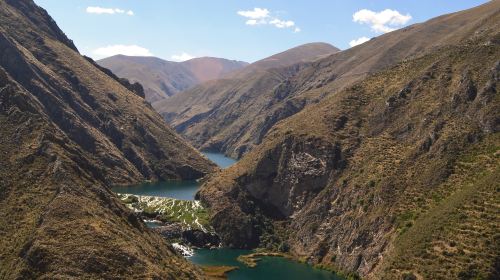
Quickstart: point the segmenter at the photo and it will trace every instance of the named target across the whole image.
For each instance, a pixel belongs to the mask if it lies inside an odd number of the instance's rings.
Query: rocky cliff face
[[[181,96],[159,103],[155,107],[174,127],[197,147],[221,151],[233,157],[238,158],[261,142],[264,136],[274,124],[300,111],[309,104],[315,103],[364,78],[368,75],[392,66],[400,61],[421,56],[441,46],[454,44],[468,38],[475,32],[481,29],[482,24],[496,10],[492,7],[498,4],[493,3],[474,9],[443,16],[374,38],[366,43],[347,50],[335,53],[312,63],[300,64],[292,72],[290,65],[281,65],[266,74],[247,72],[241,77],[204,85],[185,92]]]
[[[190,278],[201,277],[200,272],[174,253],[171,247],[157,235],[153,234],[119,202],[109,190],[109,185],[130,183],[150,179],[176,179],[199,178],[215,167],[172,131],[143,99],[80,55],[74,46],[45,11],[29,0],[15,1],[2,0],[0,4],[0,200],[0,230],[2,237],[0,243],[0,278],[10,279],[83,277],[88,278],[120,278],[133,276],[141,278]]]
[[[493,278],[498,277],[499,242],[495,228],[498,223],[498,196],[500,109],[498,98],[498,82],[500,71],[499,2],[492,2],[468,12],[474,15],[478,10],[489,11],[489,16],[482,19],[475,32],[459,43],[434,49],[426,55],[399,63],[391,68],[372,75],[275,125],[260,144],[232,167],[213,176],[204,184],[199,194],[202,201],[212,209],[212,223],[225,244],[236,247],[262,247],[285,250],[312,263],[374,279],[419,279],[450,279],[474,277]]]

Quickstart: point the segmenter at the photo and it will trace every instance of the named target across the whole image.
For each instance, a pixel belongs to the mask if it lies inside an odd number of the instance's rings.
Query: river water
[[[124,193],[149,196],[168,197],[184,200],[194,200],[194,197],[199,187],[199,183],[194,180],[187,180],[183,181],[177,180],[171,180],[167,181],[148,183],[142,183],[138,185],[113,187],[113,191],[119,193]]]
[[[169,181],[153,182],[147,182],[136,185],[114,187],[112,191],[119,193],[126,193],[130,194],[152,196],[165,197],[169,197],[184,200],[194,200],[194,197],[199,188],[199,183],[195,180],[167,180]],[[236,160],[225,156],[219,153],[214,153],[204,152],[204,154],[212,161],[217,164],[222,168],[228,167],[236,162]]]
[[[252,253],[251,251],[245,250],[227,249],[224,248],[220,249],[203,249],[195,250],[195,255],[189,258],[194,263],[200,265],[206,265],[217,266],[221,265],[228,266],[236,266],[240,269],[228,272],[228,280],[282,280],[343,280],[338,276],[326,270],[316,269],[309,265],[293,261],[279,257],[262,257],[255,268],[250,268],[237,261],[237,257],[244,254]]]

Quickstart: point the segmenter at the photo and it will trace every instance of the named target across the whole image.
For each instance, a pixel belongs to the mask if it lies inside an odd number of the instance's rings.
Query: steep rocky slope
[[[75,47],[45,11],[29,0],[1,0],[0,5],[0,247],[0,279],[60,279],[64,278],[111,279],[131,277],[172,279],[201,277],[200,272],[176,254],[162,238],[152,233],[128,210],[116,198],[109,190],[109,185],[130,183],[150,179],[163,179],[198,178],[213,170],[214,166],[172,131],[158,114],[139,96],[125,87],[131,85],[107,74],[90,61],[80,55]]]
[[[321,266],[356,274],[368,279],[493,279],[499,278],[500,241],[498,231],[500,220],[500,102],[498,91],[500,72],[500,14],[498,0],[461,14],[485,13],[475,30],[453,45],[436,48],[421,57],[404,61],[353,84],[275,125],[260,144],[233,166],[211,177],[202,187],[198,197],[212,210],[212,224],[226,245],[237,247],[266,247],[272,250],[288,251],[297,257]],[[316,93],[313,89],[304,95]]]
[[[109,69],[119,77],[126,78],[134,82],[138,82],[145,87],[146,100],[151,103],[167,98],[181,91],[186,90],[200,83],[219,78],[233,71],[240,69],[248,64],[244,62],[210,57],[195,58],[184,62],[173,62],[154,57],[136,57],[120,55],[109,57],[96,62],[102,66]]]
[[[260,77],[260,73],[247,76],[239,80],[222,81],[197,87],[174,99],[163,102],[162,106],[154,106],[182,134],[199,148],[219,150],[233,157],[239,157],[261,141],[263,136],[275,123],[298,112],[310,103],[315,103],[372,73],[382,70],[402,60],[418,57],[440,46],[454,44],[470,36],[481,29],[482,24],[498,7],[498,0],[473,9],[443,16],[377,37],[366,43],[319,60],[309,65],[300,64],[292,74],[286,69],[275,70],[270,77]],[[283,71],[290,74],[282,75]]]
[[[286,93],[275,93],[275,87],[284,82],[315,60],[338,51],[336,47],[323,43],[312,43],[296,47],[256,62],[232,74],[226,78],[203,84],[172,98],[155,103],[154,107],[159,112],[181,133],[191,140],[194,145],[209,150],[224,151],[235,157],[239,157],[252,147],[255,143],[259,143],[265,133],[277,120],[290,116],[302,108],[304,104],[286,103],[281,101],[286,97]],[[284,109],[279,112],[268,113],[277,103],[284,104]]]

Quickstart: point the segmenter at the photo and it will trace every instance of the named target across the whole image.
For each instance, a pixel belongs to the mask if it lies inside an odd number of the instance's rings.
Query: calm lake
[[[225,156],[224,154],[218,153],[207,152],[203,152],[203,154],[209,158],[212,162],[216,163],[219,167],[224,168],[226,168],[230,166],[235,163],[236,163],[236,160]]]
[[[328,271],[316,269],[309,265],[296,262],[284,258],[276,257],[262,257],[262,259],[255,268],[250,268],[237,261],[237,257],[243,254],[248,254],[252,252],[247,250],[225,249],[200,249],[195,251],[195,255],[188,259],[194,263],[201,265],[215,265],[236,266],[240,269],[228,273],[228,280],[243,280],[256,279],[263,280],[267,279],[272,280],[276,279],[299,280],[307,279],[308,280],[339,280],[343,279]]]
[[[149,196],[168,197],[184,200],[193,200],[196,193],[199,187],[199,183],[194,180],[186,180],[182,181],[176,180],[172,180],[168,181],[164,181],[151,183],[147,182],[136,185],[114,187],[112,191],[119,193],[124,193]],[[225,168],[235,163],[237,161],[222,154],[205,152],[204,153],[207,157],[222,168]]]

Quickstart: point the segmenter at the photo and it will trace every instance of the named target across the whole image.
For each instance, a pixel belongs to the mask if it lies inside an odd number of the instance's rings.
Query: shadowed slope
[[[181,179],[198,178],[215,169],[213,165],[166,126],[161,117],[140,97],[106,74],[81,55],[45,11],[29,0],[0,0],[0,236],[0,279],[64,278],[109,279],[133,277],[142,278],[182,279],[202,278],[200,271],[178,255],[162,238],[151,232],[114,197],[108,187],[113,184],[127,184],[148,179]]]

